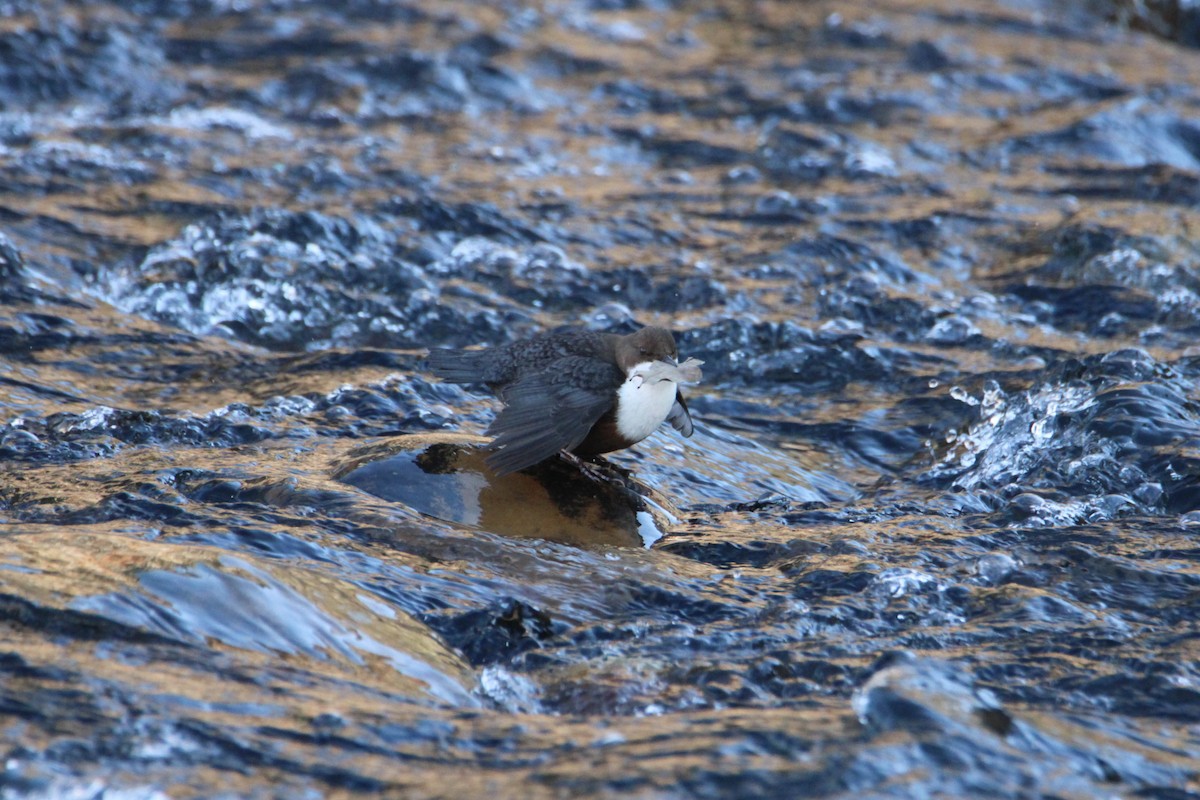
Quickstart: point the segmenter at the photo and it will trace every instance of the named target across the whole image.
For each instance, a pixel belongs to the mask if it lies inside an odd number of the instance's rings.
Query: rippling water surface
[[[1197,50],[1113,26],[1091,4],[694,2],[401,3],[14,2],[0,22],[0,798],[419,797],[812,797],[1179,798],[1200,796],[1200,64]],[[622,479],[604,486],[560,464],[495,481],[469,455],[496,408],[481,388],[440,384],[421,369],[426,347],[504,343],[564,323],[622,332],[650,323],[675,329],[682,354],[704,360],[705,380],[688,394],[698,431],[685,441],[668,428],[609,460]]]

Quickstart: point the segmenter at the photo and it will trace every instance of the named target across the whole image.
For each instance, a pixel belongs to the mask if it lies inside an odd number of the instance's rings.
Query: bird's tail
[[[473,383],[482,381],[485,369],[486,350],[431,349],[427,359],[427,365],[430,372],[445,381],[452,383]]]

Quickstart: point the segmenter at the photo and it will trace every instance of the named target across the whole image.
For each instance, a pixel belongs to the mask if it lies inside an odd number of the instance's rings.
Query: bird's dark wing
[[[455,383],[473,383],[485,381],[485,372],[489,358],[489,350],[466,350],[430,349],[427,359],[427,368],[434,375],[448,382]]]
[[[613,364],[587,357],[568,357],[557,360],[549,369],[525,376],[504,390],[504,407],[487,431],[495,437],[494,442],[500,449],[487,457],[487,463],[496,473],[502,475],[529,467],[551,457],[561,450],[571,450],[583,441],[599,418],[612,407],[616,389],[624,379],[621,370]]]
[[[684,398],[681,391],[677,390],[675,401],[671,409],[666,418],[677,431],[681,433],[683,437],[687,438],[692,436],[694,432],[694,427],[692,419]]]

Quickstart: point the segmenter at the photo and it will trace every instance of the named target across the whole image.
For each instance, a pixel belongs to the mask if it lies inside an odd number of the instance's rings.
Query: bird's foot
[[[560,456],[587,477],[596,482],[617,484],[623,486],[625,482],[619,474],[603,465],[588,461],[569,451],[561,450]]]

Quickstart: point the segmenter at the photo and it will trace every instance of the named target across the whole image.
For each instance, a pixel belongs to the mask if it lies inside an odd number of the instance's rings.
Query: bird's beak
[[[674,357],[669,356],[665,356],[657,360],[668,364],[671,366],[678,366],[677,361]]]

